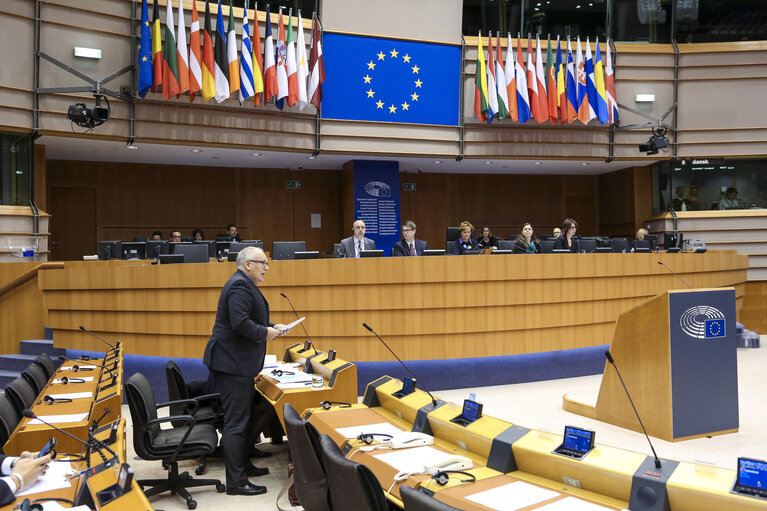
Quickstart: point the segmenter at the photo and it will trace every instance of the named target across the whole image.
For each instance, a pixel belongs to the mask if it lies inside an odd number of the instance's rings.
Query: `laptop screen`
[[[767,461],[744,458],[738,458],[738,470],[737,468],[738,485],[752,488],[767,489]]]
[[[593,444],[592,440],[594,432],[577,428],[570,426],[566,426],[564,436],[563,447],[569,449],[584,453],[588,452]]]

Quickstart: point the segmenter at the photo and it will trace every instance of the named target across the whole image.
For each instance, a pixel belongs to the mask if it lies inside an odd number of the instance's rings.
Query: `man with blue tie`
[[[341,258],[360,258],[360,252],[364,250],[375,250],[376,246],[374,240],[364,237],[366,229],[365,224],[362,220],[356,220],[353,225],[353,236],[343,239],[340,244],[336,257]]]
[[[422,256],[424,251],[428,249],[426,241],[415,239],[416,229],[416,224],[412,221],[407,221],[402,227],[402,233],[403,239],[396,243],[393,248],[392,256]]]

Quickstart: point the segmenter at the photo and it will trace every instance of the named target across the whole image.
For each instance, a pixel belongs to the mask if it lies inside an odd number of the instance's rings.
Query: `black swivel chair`
[[[315,428],[310,424],[304,421],[290,404],[286,403],[283,408],[283,412],[288,440],[288,445],[293,465],[293,471],[294,485],[299,502],[306,511],[331,511],[328,482],[322,463],[322,455],[318,443],[319,436]]]
[[[643,253],[647,253],[651,252],[651,242],[648,240],[634,240],[631,245],[631,248],[633,252]]]
[[[400,487],[400,494],[404,507],[404,511],[460,511],[460,509],[441,502],[419,490],[404,485]]]
[[[167,479],[157,479],[141,480],[137,481],[147,497],[168,491],[184,498],[189,509],[196,509],[197,503],[186,488],[211,485],[215,485],[218,492],[224,492],[226,488],[219,479],[192,479],[187,472],[178,474],[178,461],[198,458],[211,455],[219,441],[216,430],[211,424],[197,424],[193,416],[196,400],[187,400],[182,404],[192,406],[190,415],[157,417],[158,408],[179,404],[174,402],[157,404],[150,384],[143,374],[135,373],[125,384],[125,391],[133,425],[133,437],[135,453],[143,460],[161,460],[168,473]],[[184,421],[184,426],[162,430],[160,424],[173,422],[180,420]]]
[[[0,395],[0,452],[2,452],[2,447],[7,441],[17,426],[20,421],[21,416],[20,416],[7,396]]]
[[[43,353],[35,359],[34,363],[40,366],[43,370],[45,374],[47,379],[50,379],[56,371],[57,365],[47,354]]]
[[[8,383],[5,389],[5,394],[10,400],[18,414],[21,415],[23,410],[31,407],[35,400],[37,394],[34,391],[31,385],[23,378],[20,376]]]
[[[47,384],[50,379],[46,377],[42,368],[36,364],[32,363],[26,370],[22,371],[21,375],[30,385],[38,397]]]
[[[323,465],[327,475],[333,511],[388,511],[387,502],[381,485],[370,469],[364,465],[345,458],[340,450],[328,435],[322,434],[320,438],[320,445],[322,453]]]

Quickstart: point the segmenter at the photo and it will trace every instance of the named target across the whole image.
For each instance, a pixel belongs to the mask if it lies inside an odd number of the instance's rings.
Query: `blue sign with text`
[[[399,180],[399,162],[381,161],[360,161],[354,160],[353,165],[354,199],[354,219],[364,221],[366,228],[365,236],[375,241],[377,249],[383,250],[384,256],[389,256],[394,244],[400,240],[400,203]]]

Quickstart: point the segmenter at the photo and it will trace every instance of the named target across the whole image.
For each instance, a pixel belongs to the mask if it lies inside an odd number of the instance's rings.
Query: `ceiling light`
[[[582,166],[589,166],[590,164],[585,162],[580,164]]]
[[[191,152],[196,153],[201,153],[203,149],[195,148],[191,150]]]
[[[139,148],[139,146],[132,144],[128,144],[130,145],[126,145],[126,149],[131,150],[138,150]]]
[[[487,165],[490,165],[494,162],[490,161],[485,161],[484,163]]]
[[[312,160],[316,159],[318,157],[314,155],[311,155],[307,157],[307,159]]]
[[[651,103],[655,101],[655,95],[653,94],[636,94],[635,99],[636,103]]]
[[[81,47],[74,47],[74,56],[78,57],[96,59],[101,59],[101,51],[100,49]]]
[[[257,153],[252,153],[251,156],[255,157],[259,157],[263,154],[255,152]]]
[[[435,164],[440,164],[441,162],[440,160],[436,160],[432,162]]]
[[[538,161],[534,162],[534,165],[542,165],[542,162]]]

